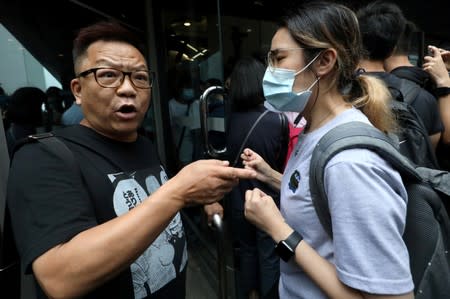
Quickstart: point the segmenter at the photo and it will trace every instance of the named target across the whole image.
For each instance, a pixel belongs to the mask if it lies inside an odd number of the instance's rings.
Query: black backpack
[[[405,79],[398,78],[388,73],[388,76],[380,76],[379,78],[383,80],[388,88],[392,96],[391,107],[393,112],[396,117],[399,128],[395,133],[398,139],[400,146],[400,152],[407,157],[414,163],[420,166],[432,168],[440,168],[426,128],[422,120],[415,110],[409,103],[415,99],[420,88],[418,85]]]
[[[430,93],[434,95],[435,84],[428,73],[424,71],[418,67],[400,67],[393,69],[390,73],[398,77],[406,80],[416,84]],[[420,70],[420,74],[416,72]]]
[[[310,167],[310,190],[315,209],[321,223],[327,233],[332,237],[332,231],[331,218],[324,186],[324,169],[329,160],[340,151],[355,148],[365,148],[374,151],[391,164],[402,176],[408,196],[406,223],[403,238],[408,249],[410,260],[410,267],[415,287],[414,291],[416,299],[438,299],[449,298],[450,290],[450,259],[449,255],[450,227],[449,218],[444,203],[450,201],[450,173],[438,170],[416,166],[399,152],[394,141],[382,132],[370,125],[360,122],[351,122],[337,126],[324,135],[317,144],[312,155]]]
[[[395,134],[398,140],[399,148],[400,152],[415,164],[425,167],[434,168],[440,168],[428,134],[422,121],[412,106],[404,102],[391,101],[391,108],[395,116],[399,126]]]

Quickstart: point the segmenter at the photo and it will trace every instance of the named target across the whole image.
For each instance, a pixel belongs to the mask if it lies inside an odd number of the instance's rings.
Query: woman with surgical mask
[[[370,124],[384,132],[392,131],[396,125],[389,107],[389,93],[385,86],[375,78],[356,74],[356,69],[362,52],[360,35],[356,17],[350,9],[338,4],[314,1],[288,11],[272,39],[271,48],[268,54],[268,65],[263,81],[263,88],[267,107],[272,110],[298,113],[295,123],[304,117],[306,125],[282,175],[270,168],[260,155],[248,148],[241,155],[245,167],[256,169],[259,179],[281,190],[280,211],[271,197],[258,189],[248,190],[245,197],[245,217],[271,236],[277,244],[277,251],[281,256],[279,292],[281,298],[413,298],[413,281],[410,273],[408,252],[401,236],[405,227],[407,195],[399,173],[377,154],[367,149],[351,149],[340,152],[326,164],[324,181],[333,227],[333,239],[329,237],[323,228],[314,209],[309,188],[309,166],[313,149],[323,135],[338,125],[353,121]]]

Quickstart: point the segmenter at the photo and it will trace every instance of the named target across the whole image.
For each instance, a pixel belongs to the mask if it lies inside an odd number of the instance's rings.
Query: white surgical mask
[[[194,91],[192,88],[183,88],[181,94],[181,98],[185,101],[189,102],[193,100],[194,100],[195,96]]]
[[[263,85],[264,95],[266,99],[265,104],[264,102],[265,107],[271,110],[282,112],[293,112],[302,113],[312,93],[311,88],[318,82],[320,78],[318,78],[306,89],[297,93],[293,91],[293,87],[296,76],[307,69],[317,58],[320,54],[320,53],[303,68],[297,72],[293,70],[267,67],[263,80]]]

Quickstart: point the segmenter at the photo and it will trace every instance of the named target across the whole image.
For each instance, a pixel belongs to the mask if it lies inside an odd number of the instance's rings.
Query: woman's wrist
[[[434,94],[437,99],[444,97],[447,97],[450,93],[450,87],[439,87],[434,90]]]
[[[274,185],[280,186],[281,184],[282,174],[274,169],[271,169],[271,173],[270,178]]]
[[[449,87],[450,89],[450,76],[446,76],[448,77],[441,80],[436,80],[436,88],[442,88]]]
[[[282,223],[284,224],[274,227],[273,228],[273,232],[270,232],[270,234],[275,243],[279,243],[281,240],[285,240],[294,230],[285,222]]]

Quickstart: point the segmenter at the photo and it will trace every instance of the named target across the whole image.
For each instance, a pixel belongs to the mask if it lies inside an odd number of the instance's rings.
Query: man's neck
[[[407,66],[413,66],[409,60],[407,55],[393,55],[384,61],[384,67],[387,72],[391,72],[394,69],[398,67]]]
[[[383,61],[370,60],[366,59],[362,59],[360,62],[358,67],[363,69],[368,72],[385,72]]]

